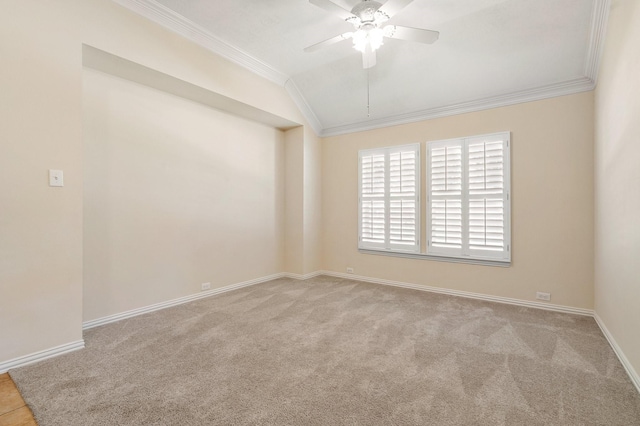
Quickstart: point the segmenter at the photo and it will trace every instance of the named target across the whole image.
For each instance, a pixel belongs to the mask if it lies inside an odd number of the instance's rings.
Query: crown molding
[[[304,97],[299,90],[297,86],[293,80],[289,79],[285,84],[285,88],[298,108],[309,124],[313,129],[318,136],[323,132],[323,127],[320,122],[315,113]]]
[[[320,134],[321,137],[326,137],[376,129],[426,120],[478,111],[578,93],[595,89],[605,38],[611,0],[593,0],[593,7],[590,37],[584,71],[584,76],[562,82],[491,97],[483,98],[467,102],[425,110],[415,111],[373,120],[367,120],[339,126],[323,128]]]
[[[587,60],[585,66],[585,75],[596,83],[603,50],[611,2],[611,0],[594,0],[590,38],[587,56]]]
[[[385,117],[379,119],[357,122],[350,124],[323,129],[320,136],[325,137],[370,130],[455,115],[473,112],[561,96],[593,90],[595,86],[593,80],[587,77],[581,77],[563,82],[481,99],[447,106],[411,112]]]
[[[543,86],[431,109],[414,111],[372,120],[361,121],[339,126],[325,128],[294,82],[292,78],[245,52],[223,41],[200,26],[153,0],[111,0],[114,2],[178,34],[266,79],[284,87],[308,123],[319,136],[325,137],[370,130],[420,121],[478,111],[589,91],[595,88],[604,42],[611,0],[593,0],[593,7],[590,39],[584,69],[584,76],[566,81]]]
[[[114,2],[178,34],[215,53],[247,69],[258,75],[279,85],[284,86],[289,77],[245,52],[227,43],[209,32],[205,29],[153,0],[111,0]]]

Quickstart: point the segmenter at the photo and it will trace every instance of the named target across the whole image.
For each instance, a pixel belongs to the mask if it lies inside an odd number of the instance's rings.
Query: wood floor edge
[[[0,376],[0,382],[4,385],[3,395],[16,402],[16,405],[11,407],[8,411],[0,410],[0,426],[37,426],[32,410],[26,403],[12,377],[7,373],[2,373]],[[3,408],[7,408],[5,405]]]

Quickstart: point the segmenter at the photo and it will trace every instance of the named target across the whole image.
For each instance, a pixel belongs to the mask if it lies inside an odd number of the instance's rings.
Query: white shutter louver
[[[419,251],[419,145],[415,145],[360,151],[359,156],[360,183],[359,224],[360,231],[359,240],[359,248],[411,251]]]
[[[361,241],[371,243],[376,243],[383,244],[385,240],[385,211],[384,200],[365,200],[362,201],[361,226]]]
[[[462,248],[462,204],[460,200],[457,200],[432,200],[431,207],[432,217],[431,222],[432,236],[431,241],[432,245],[437,247]]]
[[[361,159],[361,174],[362,182],[361,187],[362,195],[367,197],[376,196],[384,196],[385,190],[385,157],[384,154],[364,156]]]
[[[462,188],[462,145],[455,145],[453,146],[445,146],[437,148],[433,148],[431,152],[431,160],[430,164],[431,170],[431,193],[435,195],[460,195]]]
[[[415,245],[417,241],[416,228],[416,203],[412,200],[398,200],[392,199],[390,202],[390,243],[406,246],[411,246]]]
[[[469,245],[471,250],[487,250],[500,251],[504,250],[504,214],[503,201],[500,199],[481,199],[475,200],[470,200],[469,215]]]

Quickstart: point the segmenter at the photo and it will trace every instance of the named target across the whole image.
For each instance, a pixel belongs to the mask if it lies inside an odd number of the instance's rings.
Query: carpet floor
[[[640,425],[640,396],[592,318],[320,276],[306,281],[279,279],[85,331],[85,349],[9,372],[40,425],[505,425]]]

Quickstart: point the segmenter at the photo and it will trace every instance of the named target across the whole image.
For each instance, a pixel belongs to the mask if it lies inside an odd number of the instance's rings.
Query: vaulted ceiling
[[[354,49],[351,41],[346,40],[311,53],[303,52],[305,47],[353,29],[351,25],[339,17],[304,0],[114,0],[287,88],[307,119],[320,135],[331,135],[386,126],[590,90],[594,88],[608,0],[415,0],[395,15],[389,23],[439,31],[439,40],[432,45],[387,38],[377,53],[377,66],[363,70],[361,54]],[[356,5],[359,0],[336,0],[347,7]]]

